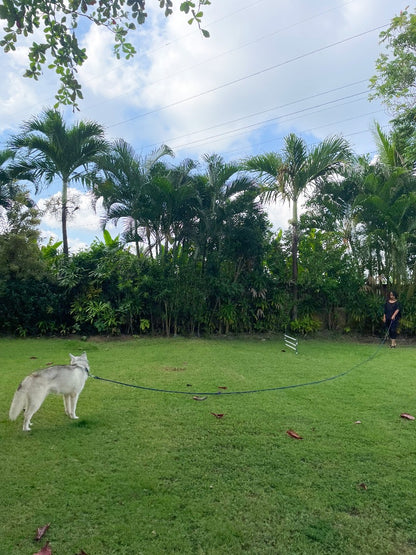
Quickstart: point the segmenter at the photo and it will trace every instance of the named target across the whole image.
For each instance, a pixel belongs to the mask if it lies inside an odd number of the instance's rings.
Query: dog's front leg
[[[73,419],[77,419],[80,417],[76,416],[76,408],[79,395],[78,393],[74,393],[69,395],[70,399],[70,407],[71,405],[70,417]]]

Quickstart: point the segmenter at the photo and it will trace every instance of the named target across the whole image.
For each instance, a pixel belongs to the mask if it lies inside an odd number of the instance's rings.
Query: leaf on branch
[[[49,528],[50,527],[50,523],[49,523],[45,525],[37,528],[37,532],[35,537],[35,541],[39,541],[44,535]]]
[[[295,439],[303,439],[303,437],[302,437],[292,430],[287,430],[287,432],[286,433],[291,437]]]
[[[47,542],[45,546],[38,552],[37,552],[33,555],[52,555],[52,551],[49,545],[49,542]]]

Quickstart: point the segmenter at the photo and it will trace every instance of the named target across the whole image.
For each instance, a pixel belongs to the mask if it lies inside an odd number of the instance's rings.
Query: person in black
[[[395,348],[396,346],[397,330],[400,318],[400,305],[397,298],[397,293],[394,291],[390,291],[389,295],[384,307],[383,321],[387,329],[391,342],[390,348]]]

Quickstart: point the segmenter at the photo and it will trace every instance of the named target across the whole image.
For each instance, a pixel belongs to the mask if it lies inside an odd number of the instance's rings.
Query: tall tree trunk
[[[64,255],[68,257],[69,251],[68,245],[67,228],[67,190],[68,184],[66,179],[64,178],[62,188],[62,213],[61,218],[62,228],[63,250]]]
[[[298,225],[297,204],[297,200],[293,200],[292,225],[292,287],[293,295],[292,320],[296,320],[298,315],[298,239]]]

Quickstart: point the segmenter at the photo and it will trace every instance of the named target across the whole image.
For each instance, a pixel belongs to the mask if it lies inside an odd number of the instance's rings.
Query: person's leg
[[[390,326],[390,330],[391,348],[395,348],[397,344],[396,342],[397,334],[398,321],[396,320],[392,320]]]

